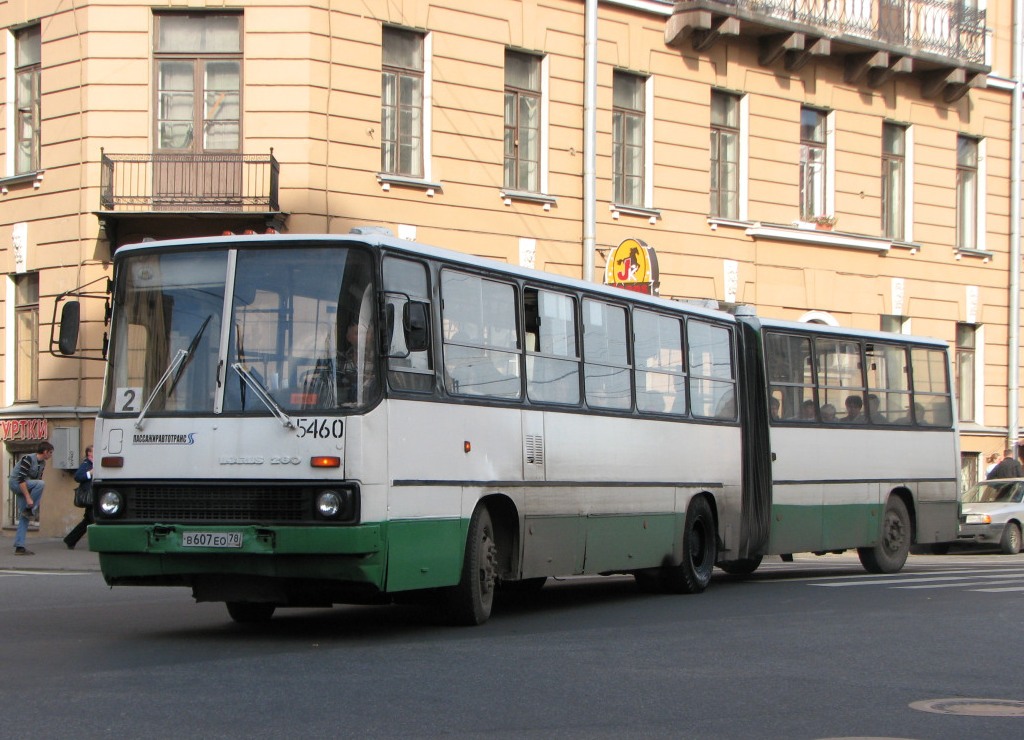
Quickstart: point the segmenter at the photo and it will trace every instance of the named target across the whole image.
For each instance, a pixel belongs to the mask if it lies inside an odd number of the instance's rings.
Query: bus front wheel
[[[911,526],[909,514],[903,500],[897,496],[892,496],[886,504],[879,541],[874,547],[858,548],[858,556],[865,569],[872,573],[895,573],[901,570],[909,554],[911,539]]]
[[[446,604],[450,621],[455,625],[471,626],[485,623],[491,614],[497,578],[498,553],[491,516],[486,506],[481,505],[475,510],[470,523],[460,583],[448,591]]]
[[[665,584],[669,590],[678,593],[694,594],[702,592],[709,583],[716,559],[717,549],[716,529],[713,512],[705,497],[697,497],[690,501],[686,514],[682,544],[682,557],[679,565],[668,569],[665,574]]]

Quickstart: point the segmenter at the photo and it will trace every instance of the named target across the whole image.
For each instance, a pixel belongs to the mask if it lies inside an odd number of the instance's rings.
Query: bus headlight
[[[322,517],[329,519],[337,518],[343,507],[343,502],[342,497],[338,492],[331,490],[321,492],[318,496],[316,502],[318,514]]]
[[[98,512],[104,516],[112,518],[118,516],[122,513],[123,505],[123,500],[121,494],[115,491],[107,490],[100,493],[98,501]]]

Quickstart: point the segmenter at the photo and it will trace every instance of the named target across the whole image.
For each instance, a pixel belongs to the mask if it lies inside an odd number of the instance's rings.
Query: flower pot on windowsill
[[[815,227],[817,230],[832,231],[835,225],[828,223],[816,223]]]
[[[839,218],[833,215],[823,214],[814,217],[810,220],[815,224],[815,228],[819,230],[824,230],[831,231]]]

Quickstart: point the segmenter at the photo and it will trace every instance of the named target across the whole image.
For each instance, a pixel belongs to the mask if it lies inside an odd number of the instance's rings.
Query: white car
[[[1022,527],[1024,523],[1024,479],[1017,478],[989,480],[979,483],[967,491],[962,498],[959,531],[957,543],[999,547],[1003,554],[1018,554],[1022,549]]]

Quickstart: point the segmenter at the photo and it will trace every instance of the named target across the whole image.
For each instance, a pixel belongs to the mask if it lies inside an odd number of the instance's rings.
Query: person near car
[[[54,449],[53,445],[47,441],[41,441],[37,447],[36,452],[24,455],[15,466],[9,478],[9,488],[16,497],[18,514],[18,523],[14,540],[15,555],[30,555],[35,554],[25,547],[29,520],[33,515],[38,516],[39,507],[45,486],[42,478],[46,463],[52,457]]]
[[[999,452],[991,452],[986,458],[986,465],[985,474],[987,479],[990,475],[1000,461],[1002,457]]]
[[[1003,458],[990,472],[987,477],[988,480],[1010,478],[1018,478],[1023,477],[1021,464],[1014,456],[1012,449],[1004,449]]]

